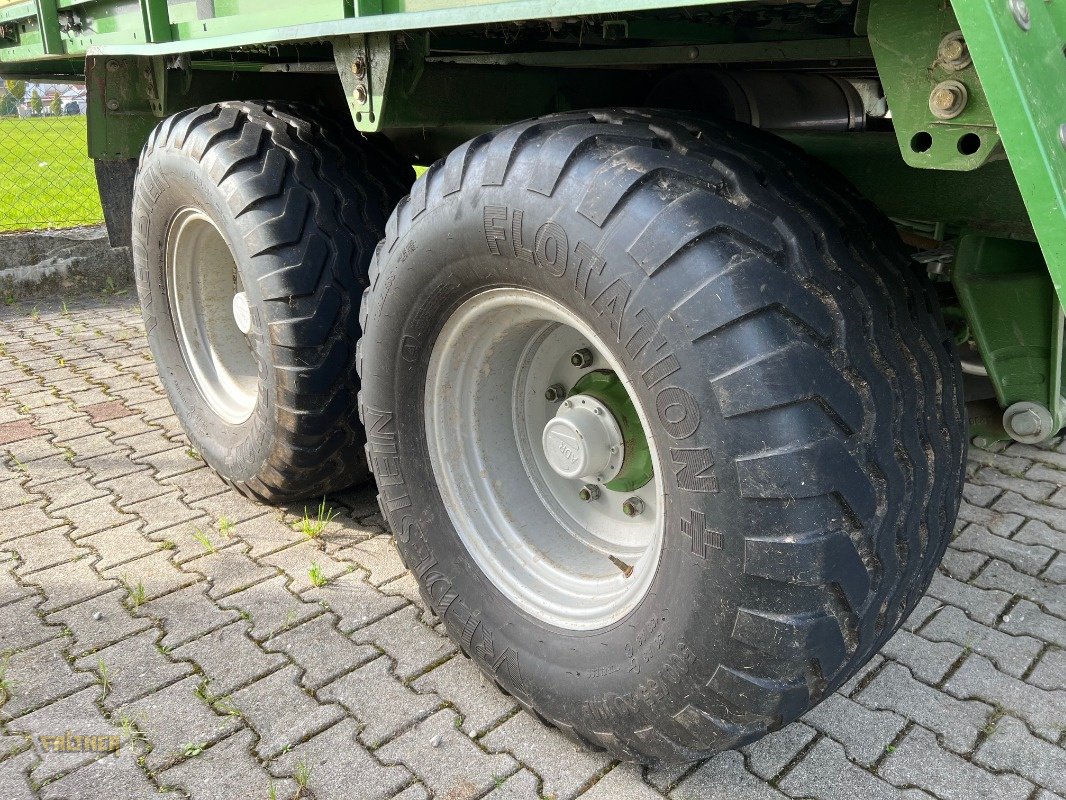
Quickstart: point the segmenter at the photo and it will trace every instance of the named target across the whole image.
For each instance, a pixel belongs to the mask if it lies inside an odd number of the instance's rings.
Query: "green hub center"
[[[588,395],[603,403],[611,413],[622,432],[624,447],[622,466],[616,477],[603,485],[608,489],[619,492],[630,492],[647,484],[653,478],[653,466],[648,442],[635,407],[624,385],[613,370],[593,370],[582,377],[569,392],[569,396]]]

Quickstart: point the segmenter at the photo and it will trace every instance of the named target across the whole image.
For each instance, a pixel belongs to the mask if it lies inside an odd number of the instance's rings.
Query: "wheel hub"
[[[550,467],[561,477],[599,483],[608,482],[618,474],[623,458],[623,436],[619,426],[605,405],[595,398],[585,395],[577,395],[563,401],[557,414],[544,427],[542,441],[545,457]]]

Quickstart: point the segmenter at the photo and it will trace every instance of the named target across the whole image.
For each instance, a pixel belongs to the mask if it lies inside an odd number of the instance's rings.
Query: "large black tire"
[[[311,107],[251,102],[224,102],[182,112],[159,124],[142,151],[134,191],[132,248],[136,281],[148,337],[168,397],[195,450],[228,482],[248,496],[275,503],[343,489],[368,477],[363,454],[364,434],[356,413],[358,378],[353,364],[358,331],[358,310],[373,249],[383,235],[387,217],[414,180],[413,168],[399,159],[385,140],[366,140],[353,128]],[[248,420],[235,425],[218,415],[198,389],[177,339],[174,304],[164,275],[168,233],[177,212],[190,208],[202,211],[224,236],[247,295],[254,325],[248,336],[258,370],[258,398]]]
[[[621,758],[645,761],[691,759],[743,744],[790,722],[845,682],[890,637],[926,589],[949,541],[963,485],[966,430],[957,358],[928,281],[906,256],[890,223],[834,174],[785,142],[752,128],[686,118],[669,112],[607,111],[555,114],[478,137],[429,169],[394,213],[371,268],[360,351],[361,403],[382,508],[426,598],[470,658],[528,709],[562,730]],[[494,285],[530,289],[562,302],[612,344],[614,356],[639,380],[636,401],[648,410],[666,481],[666,538],[655,580],[641,604],[620,623],[589,632],[555,629],[519,609],[485,579],[457,536],[428,464],[422,401],[427,364],[438,330],[461,301]],[[524,212],[526,243],[545,220],[560,226],[571,249],[566,270],[516,256],[499,218],[500,208]],[[576,278],[578,242],[597,250],[605,264]]]

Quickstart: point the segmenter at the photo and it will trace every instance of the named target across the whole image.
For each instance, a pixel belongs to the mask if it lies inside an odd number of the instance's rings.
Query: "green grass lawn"
[[[0,118],[0,232],[32,229],[59,228],[99,223],[103,219],[92,161],[86,155],[86,117],[71,117],[19,119]]]

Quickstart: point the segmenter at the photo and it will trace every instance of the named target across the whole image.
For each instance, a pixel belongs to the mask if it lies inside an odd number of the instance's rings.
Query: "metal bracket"
[[[1005,158],[997,127],[954,13],[946,2],[901,3],[896,0],[871,0],[868,20],[870,44],[891,112],[900,150],[906,163],[913,167],[948,170],[973,170],[991,160]]]
[[[1035,405],[1046,409],[1050,419],[1041,427],[1043,440],[1066,425],[1066,398],[1062,393],[1064,316],[1038,245],[1034,243],[965,234],[959,239],[952,274],[952,279],[975,341],[987,367],[1000,407],[1007,409],[1003,425],[1012,437],[1022,441],[1033,432],[1011,430],[1010,421],[1021,410],[1031,409]]]

